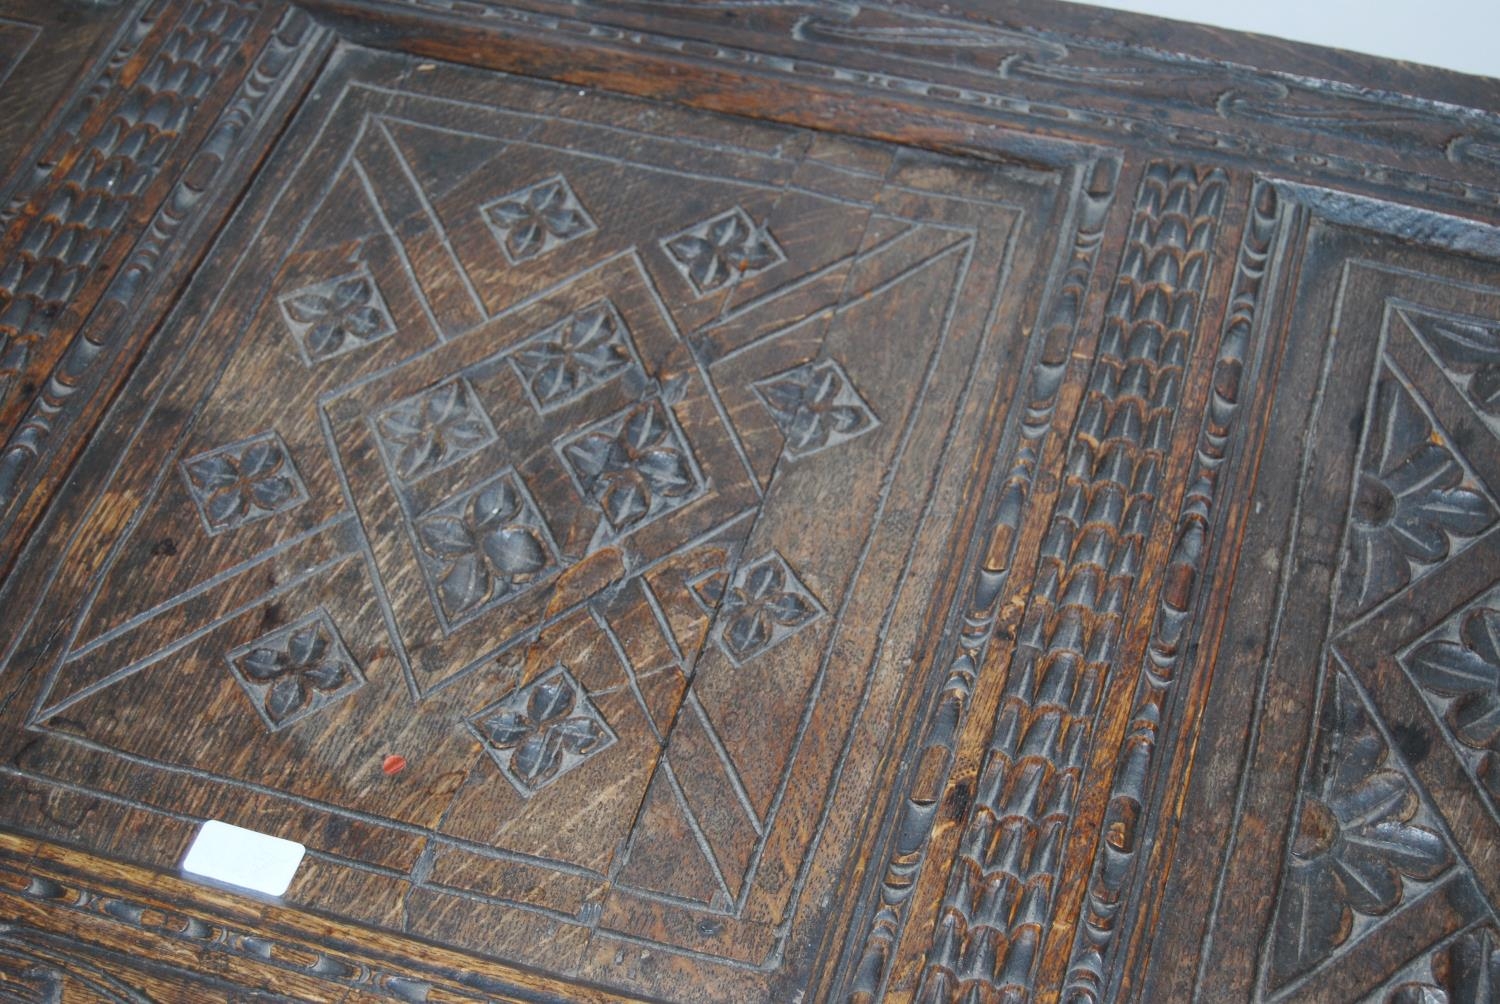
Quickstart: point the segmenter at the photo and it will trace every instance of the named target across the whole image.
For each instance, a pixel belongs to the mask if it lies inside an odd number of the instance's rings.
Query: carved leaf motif
[[[489,597],[490,579],[477,555],[471,552],[455,558],[441,576],[439,589],[444,608],[454,614],[463,613],[480,604]]]
[[[1480,607],[1467,613],[1463,619],[1459,642],[1441,640],[1425,643],[1414,651],[1408,661],[1408,667],[1419,687],[1426,691],[1452,700],[1443,716],[1446,724],[1458,740],[1477,754],[1477,773],[1493,799],[1500,799],[1500,611]]]
[[[484,732],[496,746],[505,749],[513,747],[522,741],[533,730],[533,723],[527,715],[517,710],[507,710],[501,714],[485,721],[482,726]]]
[[[243,660],[240,665],[252,679],[261,682],[267,682],[280,676],[288,670],[285,653],[271,648],[255,648]]]
[[[516,751],[511,760],[512,768],[525,784],[533,788],[538,787],[554,776],[561,765],[563,749],[560,737],[551,729],[531,734]]]
[[[239,483],[239,471],[232,457],[225,454],[219,454],[198,459],[189,463],[187,469],[194,484],[201,488],[211,490],[232,487]]]
[[[240,477],[246,480],[260,479],[281,469],[282,459],[281,446],[269,440],[262,440],[252,444],[240,457]]]
[[[303,672],[303,678],[312,685],[315,689],[327,692],[335,690],[342,686],[348,679],[348,672],[341,663],[334,661],[325,661],[310,667]]]
[[[304,324],[315,324],[336,309],[331,299],[319,293],[310,292],[292,296],[283,301],[288,312],[296,322]]]
[[[572,717],[555,726],[554,731],[559,737],[563,748],[575,754],[586,754],[607,737],[596,722],[586,717]]]
[[[1381,380],[1371,434],[1356,493],[1349,545],[1351,553],[1344,573],[1342,605],[1351,613],[1361,613],[1408,586],[1415,571],[1448,558],[1453,541],[1476,536],[1495,520],[1495,507],[1483,494],[1465,484],[1465,471],[1449,447],[1436,437],[1430,421],[1400,382],[1387,373]]]
[[[1471,400],[1483,413],[1500,418],[1500,325],[1486,325],[1418,314],[1411,317],[1414,328],[1430,344],[1445,366],[1460,376],[1468,378],[1466,392]]]
[[[470,554],[474,551],[474,542],[463,520],[452,516],[435,516],[426,519],[418,524],[418,534],[425,548],[436,557],[449,558]]]
[[[1453,860],[1440,834],[1414,821],[1421,803],[1408,778],[1392,765],[1390,752],[1349,683],[1336,670],[1325,707],[1291,853],[1283,883],[1272,940],[1272,973],[1278,986],[1320,964],[1352,936],[1357,917],[1384,917],[1404,899],[1404,877],[1424,881],[1436,878]]]
[[[675,450],[662,448],[654,448],[645,452],[637,463],[637,469],[649,484],[653,493],[671,497],[681,496],[692,491],[695,485],[692,473],[684,456]]]
[[[500,480],[478,493],[471,504],[471,517],[476,528],[486,529],[513,519],[519,514],[521,506],[519,495],[507,480]]]
[[[303,706],[306,699],[304,686],[298,675],[288,675],[276,681],[266,694],[264,707],[269,718],[274,722],[280,723]]]
[[[323,634],[319,623],[315,622],[292,633],[287,641],[287,656],[291,664],[298,668],[307,667],[322,658],[328,647],[327,639]]]
[[[512,581],[532,576],[546,566],[548,559],[546,551],[535,532],[524,526],[512,525],[484,534],[483,549],[492,566]]]
[[[572,709],[575,699],[575,691],[565,678],[558,676],[537,685],[528,700],[527,709],[531,720],[538,726],[549,723],[568,714]]]

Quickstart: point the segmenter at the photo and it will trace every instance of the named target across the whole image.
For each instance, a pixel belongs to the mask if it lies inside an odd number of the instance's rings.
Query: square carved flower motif
[[[565,666],[558,665],[542,676],[473,716],[468,722],[489,755],[519,794],[525,799],[615,743],[616,735]]]
[[[743,665],[800,631],[824,613],[824,608],[779,553],[772,551],[751,562],[744,563],[728,578],[723,571],[716,571],[691,582],[695,597],[705,611],[718,613],[712,632],[713,641],[735,665]]]
[[[635,359],[625,323],[612,303],[605,299],[582,307],[527,339],[510,354],[509,360],[525,388],[533,406],[539,414],[545,414],[581,398],[590,391],[609,382],[628,370]]]
[[[704,482],[693,454],[669,410],[658,400],[648,400],[598,422],[559,444],[558,450],[573,476],[581,495],[598,507],[617,532],[626,532],[690,501],[704,490]]]
[[[539,257],[569,242],[594,232],[597,225],[562,175],[557,175],[479,206],[480,212],[510,264],[517,265]]]
[[[802,365],[756,382],[752,387],[784,435],[787,455],[793,458],[803,457],[857,437],[874,429],[879,423],[873,411],[856,389],[842,366],[835,360],[827,359]]]
[[[762,272],[786,261],[785,254],[768,229],[757,226],[743,209],[737,206],[664,239],[660,243],[674,266],[700,298],[738,282],[742,278]]]
[[[306,362],[311,365],[351,352],[384,339],[396,333],[396,327],[386,303],[368,269],[362,264],[355,271],[306,286],[281,295],[277,301],[284,320]]]
[[[363,675],[346,648],[326,610],[320,608],[302,618],[227,653],[226,658],[233,675],[271,732],[278,731],[349,695],[365,683]]]
[[[432,473],[480,450],[495,440],[496,434],[492,423],[466,379],[455,377],[396,403],[375,414],[372,421],[379,447],[398,483],[412,484]]]
[[[221,447],[200,453],[182,462],[180,466],[184,480],[209,535],[213,536],[294,508],[307,500],[307,491],[280,436],[270,431]]]
[[[513,471],[507,471],[475,487],[462,491],[414,520],[420,563],[434,594],[438,610],[451,625],[527,591],[558,568],[555,545],[539,512]]]

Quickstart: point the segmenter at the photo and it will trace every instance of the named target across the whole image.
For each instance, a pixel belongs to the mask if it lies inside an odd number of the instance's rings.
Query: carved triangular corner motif
[[[1403,320],[1437,362],[1447,378],[1459,390],[1492,432],[1500,436],[1500,323],[1482,318],[1453,316],[1405,308],[1398,311]]]
[[[1343,624],[1359,618],[1430,573],[1496,523],[1500,507],[1475,476],[1452,439],[1386,359],[1379,369],[1374,402],[1366,420],[1363,450],[1355,482],[1339,588],[1338,614]]]
[[[1268,938],[1266,988],[1273,993],[1331,964],[1449,869],[1458,859],[1433,809],[1398,750],[1392,748],[1344,665],[1335,656],[1329,662],[1317,732],[1307,761],[1290,844],[1278,886],[1275,916]]]

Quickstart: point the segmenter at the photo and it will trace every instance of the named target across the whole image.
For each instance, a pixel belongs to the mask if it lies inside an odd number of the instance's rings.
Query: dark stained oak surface
[[[0,566],[0,1000],[594,1000],[976,1004],[1030,1001],[1482,1001],[1500,977],[1500,84],[1059,4],[1006,8],[748,2],[339,0],[30,5],[0,9]],[[309,853],[284,897],[258,898],[176,874],[192,833],[211,817],[302,842]]]

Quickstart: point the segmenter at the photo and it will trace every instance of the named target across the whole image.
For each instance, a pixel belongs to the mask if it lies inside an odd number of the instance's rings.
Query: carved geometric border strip
[[[1149,533],[1162,460],[1169,444],[1182,386],[1180,372],[1197,342],[1197,314],[1229,181],[1224,170],[1152,162],[1142,177],[1129,237],[1103,327],[1084,404],[1075,422],[1064,470],[1068,472],[1043,542],[1034,591],[1020,625],[984,757],[917,990],[918,996],[951,1001],[1004,984],[1032,990],[1043,936],[1051,929],[1055,887],[1076,806],[1074,801],[1104,689],[1103,676],[1110,673],[1139,567],[1139,550]],[[1128,417],[1147,395],[1166,418],[1150,423]],[[1159,286],[1151,271],[1169,261],[1173,283]],[[1081,617],[1097,618],[1086,647]],[[1010,852],[1019,843],[1032,849],[1019,857]],[[1133,336],[1157,331],[1156,337],[1138,343]],[[1168,216],[1183,221],[1177,228],[1162,225]]]
[[[193,170],[192,176],[180,176],[164,194],[149,222],[133,233],[137,243],[116,267],[99,301],[108,308],[74,336],[59,355],[45,394],[35,397],[0,452],[0,539],[14,545],[13,539],[37,513],[26,513],[31,488],[47,485],[64,472],[52,469],[65,451],[52,445],[57,437],[73,435],[76,421],[99,410],[98,388],[109,379],[120,379],[107,365],[151,330],[138,313],[161,284],[182,279],[182,264],[169,262],[168,248],[184,249],[208,239],[202,227],[206,214],[224,199],[214,192],[246,174],[242,154],[261,140],[269,124],[279,116],[296,80],[307,72],[325,34],[302,9],[288,8],[274,25],[261,25],[264,41],[248,54],[251,64],[195,152],[180,151],[183,132],[170,136],[148,173]],[[188,36],[171,37],[165,22],[154,21],[155,7],[136,22],[88,90],[78,89],[67,122],[70,129],[81,129],[93,96],[117,90],[116,79],[121,67],[141,52],[158,52],[169,62],[191,62],[184,54],[164,51],[169,37],[175,47],[190,43]],[[87,157],[100,138],[86,131],[66,133],[72,149],[51,163],[67,163]],[[212,23],[216,14],[211,5],[198,13]],[[46,193],[43,178],[31,198]],[[58,317],[76,309],[68,302]]]
[[[1066,267],[1038,324],[1040,348],[1027,377],[1017,438],[1006,466],[996,465],[995,484],[986,494],[988,511],[976,526],[987,529],[991,544],[989,560],[973,571],[973,579],[948,619],[957,625],[955,650],[944,670],[945,675],[923,727],[918,763],[937,763],[938,769],[919,786],[915,777],[907,779],[908,791],[898,785],[888,813],[890,840],[866,922],[858,928],[860,940],[849,985],[851,1004],[868,1004],[883,997],[892,952],[907,923],[909,900],[925,862],[942,790],[946,786],[978,673],[995,632],[999,609],[1019,539],[1020,522],[1037,473],[1037,467],[1057,406],[1062,372],[1081,332],[1079,321],[1114,197],[1120,165],[1106,158],[1091,165],[1093,174],[1082,193]]]
[[[1160,739],[1159,730],[1168,713],[1173,692],[1181,687],[1179,672],[1196,667],[1181,662],[1201,614],[1199,592],[1225,508],[1220,492],[1237,452],[1242,403],[1253,389],[1264,310],[1262,304],[1272,250],[1283,225],[1280,201],[1272,185],[1261,180],[1251,194],[1251,210],[1244,229],[1207,404],[1186,483],[1191,486],[1181,502],[1161,593],[1144,659],[1137,675],[1129,728],[1119,740],[1109,801],[1098,831],[1110,837],[1098,840],[1089,873],[1088,894],[1075,930],[1064,991],[1086,997],[1104,993],[1108,963],[1138,864],[1137,855],[1150,833],[1149,796]]]

